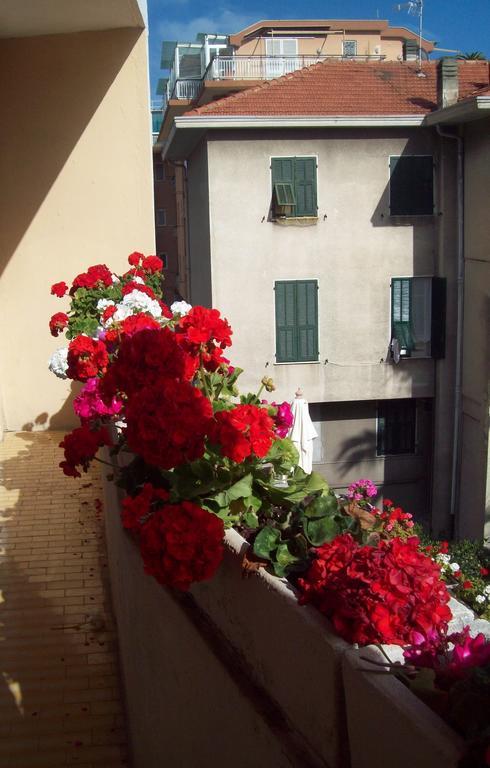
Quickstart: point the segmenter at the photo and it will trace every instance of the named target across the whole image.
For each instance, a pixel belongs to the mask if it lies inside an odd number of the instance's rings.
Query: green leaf
[[[319,546],[327,541],[331,541],[334,537],[340,533],[340,529],[334,518],[326,516],[327,517],[312,519],[305,518],[303,522],[304,531],[308,539],[313,546]]]
[[[263,559],[272,559],[272,554],[277,548],[280,541],[281,535],[279,531],[269,526],[265,526],[259,533],[254,541],[253,550],[257,556]]]
[[[246,527],[254,529],[259,526],[259,520],[257,514],[252,511],[248,511],[243,516],[243,522]]]
[[[214,495],[214,498],[220,507],[224,507],[229,505],[231,501],[242,498],[245,498],[251,495],[252,489],[252,475],[249,473],[235,483],[228,489]]]
[[[319,518],[327,516],[332,516],[338,512],[338,502],[334,494],[328,494],[316,498],[309,504],[305,507],[304,512],[305,517],[312,518]]]

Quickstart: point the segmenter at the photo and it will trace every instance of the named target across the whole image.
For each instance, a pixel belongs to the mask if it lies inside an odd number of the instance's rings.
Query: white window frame
[[[345,57],[353,57],[358,55],[358,41],[356,40],[343,40],[342,43],[342,56]],[[347,44],[351,44],[353,43],[355,47],[355,53],[351,54],[350,52],[349,54],[345,53],[345,45]]]
[[[299,154],[295,155],[290,153],[286,154],[281,154],[269,155],[269,182],[270,186],[269,197],[269,206],[273,195],[272,172],[272,159],[296,157],[305,159],[312,158],[316,160],[316,181],[317,203],[317,217],[289,217],[292,218],[297,218],[301,219],[305,218],[313,220],[319,218],[320,183],[319,180],[319,158],[318,154]],[[311,278],[303,278],[307,280]],[[297,279],[303,279],[302,277]]]

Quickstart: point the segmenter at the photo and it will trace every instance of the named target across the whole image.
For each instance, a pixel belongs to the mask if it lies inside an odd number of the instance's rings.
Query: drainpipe
[[[175,169],[181,169],[181,176],[178,184],[176,178],[176,188],[175,192],[176,196],[177,222],[178,270],[178,292],[187,300],[189,299],[190,291],[188,263],[188,252],[187,209],[187,167],[185,161],[168,161]]]
[[[457,318],[455,374],[454,411],[453,442],[451,492],[450,509],[453,531],[455,527],[460,480],[461,458],[461,415],[462,393],[462,371],[464,296],[464,163],[464,149],[463,138],[459,135],[444,131],[438,124],[436,127],[438,134],[442,137],[457,141]]]

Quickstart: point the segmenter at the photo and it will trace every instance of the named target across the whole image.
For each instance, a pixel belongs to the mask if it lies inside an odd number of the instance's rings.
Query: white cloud
[[[157,35],[163,40],[173,40],[185,42],[192,42],[198,32],[225,34],[232,34],[237,32],[244,28],[258,19],[257,14],[250,14],[240,13],[224,8],[213,14],[197,16],[186,21],[162,21],[158,24],[157,31]]]

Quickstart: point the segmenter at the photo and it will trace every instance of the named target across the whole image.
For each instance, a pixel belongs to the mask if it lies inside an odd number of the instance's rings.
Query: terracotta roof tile
[[[437,62],[425,62],[419,75],[417,63],[397,62],[370,62],[332,61],[328,60],[283,76],[275,80],[267,81],[254,88],[227,96],[186,113],[188,115],[327,116],[372,115],[423,115],[437,109]],[[490,86],[489,62],[459,62],[459,77],[460,97],[464,98]]]

